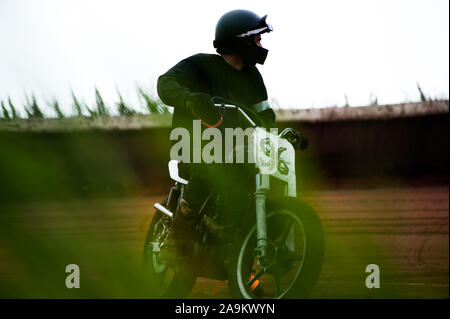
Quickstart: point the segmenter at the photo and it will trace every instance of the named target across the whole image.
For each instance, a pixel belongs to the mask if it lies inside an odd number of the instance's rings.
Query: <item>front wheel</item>
[[[256,242],[256,227],[255,223],[245,229],[237,239],[232,248],[229,266],[229,287],[233,298],[246,298],[250,299],[263,298],[306,298],[311,294],[320,274],[324,257],[324,234],[320,220],[314,210],[306,203],[295,198],[281,198],[267,201],[266,207],[267,211],[267,226],[269,265],[261,266],[255,254]]]
[[[153,294],[156,298],[187,298],[195,283],[196,277],[192,274],[188,268],[181,265],[181,269],[175,269],[167,265],[158,262],[158,255],[160,251],[160,245],[167,238],[171,225],[171,218],[157,211],[154,216],[148,230],[145,242],[143,256],[143,269],[150,283]]]

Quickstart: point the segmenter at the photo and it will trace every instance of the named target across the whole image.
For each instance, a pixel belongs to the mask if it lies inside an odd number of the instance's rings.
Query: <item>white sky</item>
[[[268,14],[268,22],[274,26],[274,32],[263,35],[262,44],[270,50],[265,65],[259,67],[265,81],[270,98],[276,99],[281,107],[321,107],[345,104],[345,94],[351,106],[368,105],[372,95],[377,97],[380,104],[419,100],[416,83],[419,82],[424,92],[434,98],[449,98],[449,0],[379,0],[239,1],[229,0],[225,1],[53,0],[0,0],[0,100],[10,96],[16,105],[24,104],[25,93],[34,93],[42,104],[56,96],[65,112],[71,112],[71,89],[92,106],[94,99],[94,86],[98,87],[105,100],[110,105],[117,101],[116,87],[120,90],[126,101],[139,109],[136,88],[137,83],[156,95],[156,78],[183,58],[199,52],[214,53],[212,44],[216,22],[223,13],[236,8],[250,9],[260,15]]]

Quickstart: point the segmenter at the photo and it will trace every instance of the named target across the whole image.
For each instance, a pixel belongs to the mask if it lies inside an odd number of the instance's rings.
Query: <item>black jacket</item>
[[[201,92],[231,100],[249,107],[259,102],[267,100],[267,91],[260,73],[255,66],[244,66],[242,70],[236,70],[223,59],[220,55],[214,54],[197,54],[183,60],[159,77],[157,85],[158,95],[164,103],[175,108],[174,111],[172,127],[184,127],[191,131],[193,116],[185,108],[186,99],[191,92]],[[267,126],[273,126],[275,115],[272,109],[268,109],[259,114],[261,118],[265,121]],[[229,127],[234,127],[233,122],[237,117],[237,114],[233,114],[228,109],[224,116],[224,122],[222,126]]]

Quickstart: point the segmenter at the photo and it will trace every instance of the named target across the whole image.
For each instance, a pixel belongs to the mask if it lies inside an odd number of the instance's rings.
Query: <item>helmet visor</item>
[[[262,17],[259,24],[256,28],[235,36],[241,38],[249,36],[254,35],[260,34],[273,31],[273,29],[271,25],[266,22],[267,15],[266,15]]]

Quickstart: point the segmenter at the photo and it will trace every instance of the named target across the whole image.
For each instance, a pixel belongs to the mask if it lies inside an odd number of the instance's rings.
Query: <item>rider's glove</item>
[[[299,149],[303,151],[303,150],[307,149],[308,145],[308,143],[309,143],[307,138],[305,138],[300,132],[301,138],[299,148]]]
[[[291,128],[285,130],[281,133],[281,137],[286,139],[287,140],[293,145],[294,149],[296,149],[305,150],[308,146],[308,139],[307,139],[298,131]]]
[[[211,101],[211,97],[209,94],[201,92],[193,92],[195,93],[190,93],[186,100],[186,109],[190,112],[206,122],[216,122],[220,119],[220,115],[218,110],[214,107]]]

